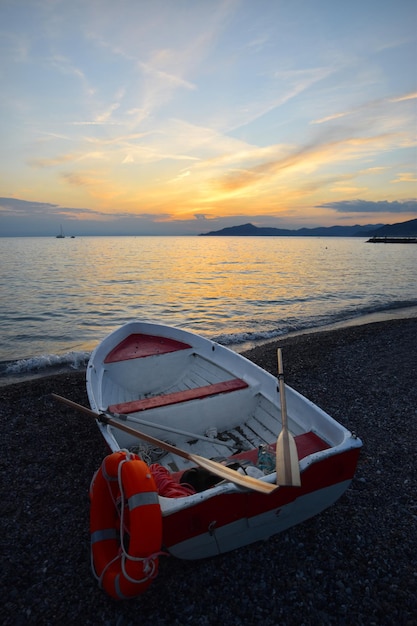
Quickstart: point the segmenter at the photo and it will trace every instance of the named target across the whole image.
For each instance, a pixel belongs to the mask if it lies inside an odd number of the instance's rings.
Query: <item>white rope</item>
[[[102,582],[107,571],[110,566],[116,561],[120,558],[120,554],[118,555],[117,555],[104,567],[103,571],[98,579],[99,584],[100,588],[104,588],[102,586]]]
[[[164,450],[156,446],[152,446],[147,444],[138,444],[130,447],[130,451],[140,457],[148,466],[153,463],[157,462],[166,454],[166,450]]]
[[[125,525],[125,517],[126,497],[123,489],[122,476],[122,468],[125,463],[135,459],[135,455],[128,450],[124,449],[120,451],[126,453],[125,459],[121,460],[118,466],[117,480],[120,496],[115,497],[109,481],[106,479],[105,464],[104,458],[101,469],[107,485],[114,506],[119,516],[119,532],[120,552],[106,564],[100,576],[97,573],[94,564],[92,543],[90,549],[90,555],[91,567],[93,574],[101,588],[104,577],[109,567],[119,559],[121,559],[121,569],[125,578],[132,583],[137,584],[145,582],[156,577],[157,573],[157,560],[160,555],[168,555],[168,553],[160,551],[154,553],[146,557],[136,557],[129,555],[124,544],[124,534],[129,533],[129,529]],[[125,565],[127,561],[143,563],[143,571],[144,577],[140,579],[134,579],[127,573]],[[99,470],[96,471],[91,482],[90,489],[92,488],[94,481]]]
[[[142,583],[157,576],[155,559],[162,553],[158,552],[146,557],[136,557],[129,555],[124,544],[124,534],[123,530],[124,526],[124,520],[125,504],[126,500],[123,488],[122,477],[122,468],[125,463],[132,461],[132,454],[127,450],[126,458],[119,463],[118,470],[118,481],[121,498],[120,523],[120,544],[122,553],[121,556],[121,566],[123,574],[127,580],[133,583]],[[127,572],[125,566],[126,560],[134,562],[143,562],[143,573],[146,575],[141,579],[133,579]]]

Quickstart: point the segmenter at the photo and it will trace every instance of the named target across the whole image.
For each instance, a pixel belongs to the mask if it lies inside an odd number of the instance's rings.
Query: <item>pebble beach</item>
[[[354,480],[342,499],[321,514],[268,540],[211,559],[185,562],[171,557],[161,557],[158,576],[144,596],[120,603],[108,597],[98,586],[90,567],[88,488],[93,475],[108,451],[93,420],[51,400],[50,393],[57,393],[88,407],[83,372],[66,373],[13,384],[0,388],[0,419],[2,436],[0,521],[1,533],[0,611],[2,625],[96,624],[112,626],[240,625],[383,625],[412,626],[417,624],[417,317],[380,322],[289,337],[254,348],[244,355],[276,375],[276,348],[283,348],[285,381],[363,439],[363,446]]]

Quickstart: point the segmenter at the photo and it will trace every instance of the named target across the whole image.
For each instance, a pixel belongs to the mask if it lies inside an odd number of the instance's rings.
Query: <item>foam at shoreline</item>
[[[5,363],[0,371],[0,387],[15,383],[73,371],[84,371],[91,353],[70,351],[63,355],[43,355]],[[325,325],[297,330],[265,338],[227,346],[239,353],[243,353],[279,341],[298,336],[333,331],[386,321],[417,318],[417,306],[392,309],[370,313]]]

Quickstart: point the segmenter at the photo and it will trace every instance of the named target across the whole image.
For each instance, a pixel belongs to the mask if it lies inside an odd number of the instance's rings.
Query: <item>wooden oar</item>
[[[198,455],[189,453],[163,441],[141,432],[102,413],[99,414],[87,408],[57,394],[52,394],[50,396],[74,409],[81,411],[103,423],[111,426],[154,445],[171,453],[186,459],[220,477],[225,480],[232,482],[243,487],[257,491],[264,494],[269,494],[277,489],[277,486],[246,475],[241,474],[236,471],[210,459],[205,458]]]
[[[277,351],[278,361],[278,373],[279,391],[281,406],[281,410],[282,428],[277,440],[276,451],[276,462],[277,484],[283,486],[301,486],[301,482],[298,455],[295,440],[288,429],[285,390],[282,355],[281,349],[279,347]]]

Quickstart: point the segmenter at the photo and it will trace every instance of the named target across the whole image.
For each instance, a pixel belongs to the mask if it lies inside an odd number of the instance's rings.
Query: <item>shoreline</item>
[[[324,332],[340,330],[379,322],[390,321],[400,319],[412,319],[417,318],[417,306],[410,306],[396,309],[388,309],[381,311],[362,315],[326,325],[308,328],[290,332],[286,334],[265,340],[254,341],[245,342],[241,344],[229,347],[240,354],[244,354],[255,349],[262,349],[269,344],[284,341],[293,337],[314,334]],[[0,389],[9,385],[66,373],[79,372],[85,372],[87,362],[84,367],[74,367],[71,365],[57,365],[46,368],[34,369],[27,372],[13,372],[6,374],[1,373],[0,380]]]
[[[247,343],[245,348],[237,351],[242,354],[257,348],[266,346],[271,343],[275,343],[293,337],[340,330],[381,322],[387,322],[399,319],[412,319],[417,318],[417,306],[411,306],[395,309],[390,309],[361,315],[340,321],[320,326],[294,331],[278,337],[259,342]]]
[[[84,371],[62,373],[8,385],[1,388],[0,419],[4,444],[0,464],[3,497],[0,502],[3,567],[0,576],[0,596],[4,626],[23,624],[116,624],[126,626],[139,622],[144,626],[218,625],[243,626],[251,622],[271,626],[279,624],[369,624],[410,626],[416,622],[417,566],[414,541],[417,534],[417,511],[415,445],[417,438],[417,318],[404,318],[281,337],[245,352],[245,356],[276,375],[276,347],[283,348],[285,381],[362,438],[363,445],[355,478],[344,496],[325,512],[264,542],[206,560],[189,562],[161,556],[158,576],[147,592],[135,600],[117,603],[100,591],[90,569],[88,520],[89,512],[88,488],[92,477],[108,451],[94,421],[52,401],[48,394],[55,392],[87,406]]]

